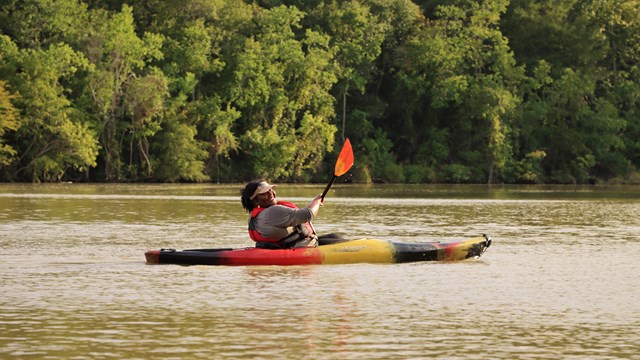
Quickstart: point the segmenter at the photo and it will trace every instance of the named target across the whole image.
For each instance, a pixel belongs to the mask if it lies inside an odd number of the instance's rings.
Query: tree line
[[[640,183],[640,2],[633,0],[355,0],[261,1],[217,0],[4,0],[0,6],[0,181],[191,182],[235,182],[263,176],[275,181],[306,182],[327,181],[343,140],[350,137],[356,158],[351,180],[361,182],[460,183]]]

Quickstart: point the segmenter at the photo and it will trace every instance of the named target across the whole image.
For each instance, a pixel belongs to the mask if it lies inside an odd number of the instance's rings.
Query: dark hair
[[[256,190],[260,183],[266,180],[262,179],[256,179],[249,182],[241,192],[241,202],[243,207],[247,212],[251,212],[257,205],[256,201],[250,198]]]

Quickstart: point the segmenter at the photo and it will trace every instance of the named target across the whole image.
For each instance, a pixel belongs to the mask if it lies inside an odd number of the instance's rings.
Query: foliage
[[[332,58],[333,51],[329,46],[327,37],[310,29],[299,35],[295,32],[300,26],[299,22],[303,14],[294,8],[281,6],[268,10],[260,11],[255,19],[257,23],[254,36],[243,39],[232,62],[233,78],[230,89],[230,103],[243,113],[238,121],[244,157],[250,160],[250,175],[276,179],[295,180],[308,170],[317,170],[322,160],[322,155],[333,147],[335,127],[328,122],[333,115],[333,99],[328,92],[336,80]]]
[[[18,50],[8,42],[4,42],[8,55],[0,67],[21,69],[9,77],[9,81],[21,96],[15,101],[17,108],[21,109],[22,126],[16,131],[14,148],[20,157],[7,172],[9,178],[22,176],[33,181],[60,181],[68,169],[83,171],[95,165],[99,146],[94,132],[86,120],[85,114],[73,107],[67,95],[70,90],[65,83],[71,79],[77,71],[90,69],[90,65],[82,54],[78,53],[65,44],[55,44],[46,49],[24,49]]]
[[[640,164],[640,5],[634,0],[533,0],[423,0],[294,1],[190,0],[145,1],[139,0],[6,0],[0,6],[0,181],[85,181],[228,182],[263,177],[278,181],[326,181],[343,138],[350,137],[356,153],[353,182],[567,183],[636,182]]]
[[[11,94],[6,87],[6,81],[0,81],[0,165],[9,165],[13,161],[13,157],[16,153],[15,149],[10,145],[5,144],[4,137],[7,131],[16,131],[20,126],[20,120],[17,112],[11,101],[18,97],[14,94]]]

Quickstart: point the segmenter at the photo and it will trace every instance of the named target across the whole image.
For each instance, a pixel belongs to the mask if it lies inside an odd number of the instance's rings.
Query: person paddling
[[[317,215],[322,202],[322,194],[317,195],[307,207],[301,208],[290,202],[276,200],[276,193],[274,189],[277,185],[272,185],[262,179],[249,182],[241,192],[241,202],[245,210],[250,213],[248,230],[250,236],[256,243],[257,248],[279,249],[318,246],[318,237],[310,221]]]

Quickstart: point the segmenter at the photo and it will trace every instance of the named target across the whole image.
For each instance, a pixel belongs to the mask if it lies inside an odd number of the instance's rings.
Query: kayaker
[[[249,182],[241,192],[241,202],[245,210],[250,213],[249,224],[249,235],[256,243],[256,247],[262,248],[277,249],[316,246],[318,245],[318,238],[310,221],[317,215],[322,202],[321,194],[317,195],[307,207],[299,208],[294,204],[289,202],[276,200],[276,193],[274,189],[277,185],[272,185],[262,179]]]

